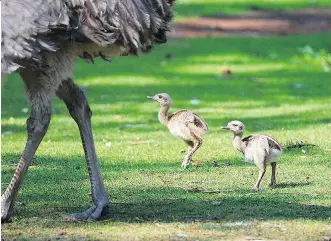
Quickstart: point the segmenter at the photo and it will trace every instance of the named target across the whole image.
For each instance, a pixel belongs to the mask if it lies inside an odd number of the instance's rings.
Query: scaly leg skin
[[[190,144],[188,147],[187,154],[191,153],[190,152],[194,146],[193,141],[191,146]]]
[[[38,101],[30,107],[32,108],[30,119],[28,117],[27,124],[27,128],[28,138],[26,143],[25,148],[19,162],[11,181],[4,193],[1,197],[1,222],[8,222],[12,214],[15,199],[17,195],[18,191],[30,164],[35,153],[39,145],[47,131],[50,122],[51,116],[51,103],[43,103],[42,105],[38,105]]]
[[[259,190],[260,185],[263,177],[266,171],[266,169],[265,164],[263,167],[259,167],[259,174],[258,179],[256,183],[253,188],[253,191],[258,192]]]
[[[193,141],[185,140],[184,141],[188,146],[187,154],[184,159],[182,163],[182,167],[186,168],[183,166],[185,161],[186,164],[186,160],[189,155],[191,151],[194,147],[194,143]]]
[[[17,167],[9,185],[1,197],[1,222],[5,222],[9,221],[13,211],[14,202],[22,182],[34,155],[38,147],[46,133],[50,122],[52,109],[51,102],[51,95],[48,94],[51,90],[40,83],[42,81],[43,73],[32,71],[28,68],[20,70],[20,74],[25,84],[27,96],[31,106],[31,112],[30,116],[27,120],[27,139],[25,147]]]
[[[276,162],[273,162],[271,163],[272,169],[271,182],[269,186],[270,187],[274,188],[275,186],[276,188]]]
[[[194,153],[199,149],[202,144],[202,139],[199,139],[192,149],[190,150],[182,163],[182,168],[186,169],[189,165],[192,157]]]
[[[95,220],[99,218],[103,210],[108,206],[109,202],[108,196],[101,177],[99,165],[96,154],[92,132],[91,121],[92,112],[91,111],[84,93],[70,78],[69,80],[64,81],[57,92],[58,97],[64,101],[68,109],[70,114],[77,124],[79,128],[80,133],[84,150],[90,178],[92,193],[92,198],[94,203],[87,211],[80,213],[76,213],[72,215],[71,220],[75,221],[78,220]]]

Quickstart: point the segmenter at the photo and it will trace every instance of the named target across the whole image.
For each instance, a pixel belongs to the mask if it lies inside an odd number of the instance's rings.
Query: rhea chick
[[[204,134],[208,131],[208,126],[204,119],[199,116],[191,110],[182,109],[175,112],[171,114],[167,114],[171,104],[171,100],[170,96],[166,93],[161,93],[153,96],[147,96],[147,98],[152,99],[158,102],[161,107],[158,116],[159,121],[166,126],[167,126],[171,134],[183,140],[188,146],[188,151],[182,163],[182,167],[185,168],[188,166],[191,160],[194,153],[199,149],[202,144],[202,138]]]
[[[228,123],[227,126],[222,127],[222,129],[232,131],[234,135],[233,140],[233,144],[234,148],[243,153],[244,157],[244,161],[251,162],[255,163],[259,170],[259,174],[257,182],[254,186],[254,190],[258,191],[263,177],[265,173],[267,163],[271,163],[272,169],[271,182],[270,187],[276,186],[276,160],[282,153],[282,148],[278,141],[269,136],[260,134],[251,135],[242,139],[245,127],[243,123],[237,120],[235,120]]]

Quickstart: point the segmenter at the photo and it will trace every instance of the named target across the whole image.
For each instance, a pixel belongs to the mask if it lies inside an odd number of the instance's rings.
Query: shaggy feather
[[[67,45],[76,42],[94,44],[103,47],[114,44],[124,47],[129,54],[137,54],[140,50],[144,51],[150,49],[153,43],[162,43],[166,41],[166,37],[165,33],[169,27],[169,21],[172,19],[171,0],[169,4],[166,0],[42,0],[3,0],[1,16],[2,20],[2,72],[7,73],[17,70],[20,66],[24,66],[24,60],[35,60],[41,62],[43,52],[54,52]],[[101,55],[93,55],[94,58]],[[82,55],[82,53],[77,53],[77,55]]]

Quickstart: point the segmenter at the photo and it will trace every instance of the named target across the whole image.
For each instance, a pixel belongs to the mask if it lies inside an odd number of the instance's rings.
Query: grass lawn
[[[328,67],[331,33],[308,36],[293,36],[281,37],[181,39],[172,40],[166,45],[158,46],[150,54],[138,57],[122,57],[109,64],[98,60],[91,66],[79,60],[74,74],[76,82],[86,90],[93,114],[92,120],[97,151],[105,184],[113,204],[103,220],[98,222],[68,222],[63,218],[71,213],[88,208],[91,203],[90,186],[78,129],[61,101],[54,100],[54,113],[49,130],[40,147],[20,191],[14,212],[13,222],[2,226],[2,235],[5,240],[194,240],[248,239],[253,238],[287,240],[323,240],[325,236],[331,238],[331,135],[331,73]],[[253,133],[263,133],[272,135],[282,143],[303,141],[317,146],[286,151],[279,160],[277,176],[278,188],[272,189],[268,188],[271,171],[269,166],[259,193],[253,193],[251,189],[257,178],[258,170],[254,165],[241,162],[242,156],[232,146],[230,133],[218,129],[232,119],[242,120],[246,125],[246,135]],[[26,137],[25,122],[29,115],[29,107],[24,97],[23,83],[14,73],[2,85],[2,162],[1,179],[3,192],[9,182],[19,159]],[[193,109],[208,122],[210,130],[194,159],[201,160],[184,171],[180,166],[184,155],[180,150],[187,150],[184,142],[175,138],[157,120],[158,104],[145,97],[160,92],[169,92],[173,101],[172,111],[182,108]],[[212,167],[211,160],[232,163],[225,167]],[[220,76],[221,70],[226,65],[234,73],[229,76]],[[192,105],[191,100],[196,98],[201,102],[197,105]],[[309,1],[293,1],[304,4]],[[208,191],[221,191],[214,194]]]

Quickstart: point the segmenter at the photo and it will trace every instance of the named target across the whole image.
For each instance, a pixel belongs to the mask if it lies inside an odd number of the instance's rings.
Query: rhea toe
[[[161,107],[158,114],[158,118],[161,123],[167,126],[172,135],[181,139],[188,145],[188,149],[187,154],[184,159],[182,163],[182,167],[185,168],[187,167],[192,159],[193,154],[199,149],[202,144],[202,138],[204,134],[208,131],[208,126],[204,119],[199,116],[191,110],[182,109],[170,114],[167,113],[171,105],[171,100],[170,96],[166,93],[161,93],[153,96],[147,96],[147,98],[157,101]]]
[[[260,134],[251,135],[242,139],[245,127],[243,123],[237,120],[235,120],[230,122],[225,126],[222,127],[222,129],[232,131],[234,135],[232,143],[233,143],[234,148],[243,153],[244,161],[253,162],[259,169],[259,173],[257,182],[254,186],[254,190],[258,191],[263,177],[265,173],[267,163],[270,163],[272,167],[272,171],[270,187],[276,186],[276,160],[282,153],[282,148],[278,141],[269,136]]]

